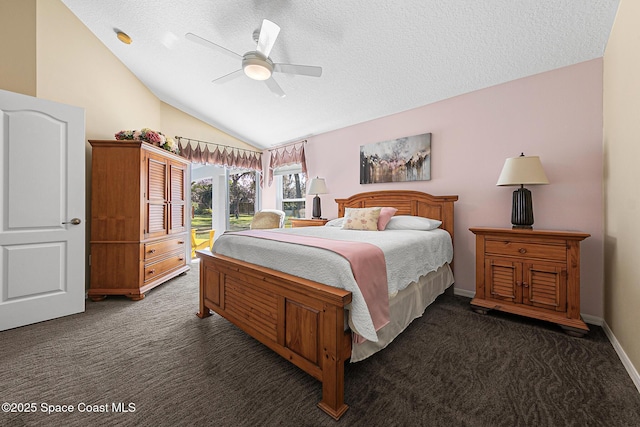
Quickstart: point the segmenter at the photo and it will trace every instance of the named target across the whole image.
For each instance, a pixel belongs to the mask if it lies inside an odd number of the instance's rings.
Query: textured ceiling
[[[257,147],[266,148],[407,110],[493,85],[603,56],[619,0],[401,0],[269,0],[61,0],[65,5],[161,100]],[[222,85],[213,84],[212,80],[240,68],[240,61],[185,39],[186,32],[194,33],[241,55],[256,48],[252,36],[265,17],[282,27],[270,56],[274,62],[322,66],[323,72],[320,78],[274,73],[274,78],[287,95],[283,98],[275,97],[264,83],[242,76]],[[133,37],[130,46],[119,42],[113,29],[120,29]]]

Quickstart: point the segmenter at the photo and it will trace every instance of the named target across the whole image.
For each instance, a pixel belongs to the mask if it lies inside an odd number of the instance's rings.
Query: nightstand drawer
[[[565,262],[567,249],[565,244],[557,243],[559,244],[525,242],[514,240],[496,240],[488,238],[485,241],[485,253],[490,254],[512,256],[516,256],[522,258],[531,258],[544,259]]]

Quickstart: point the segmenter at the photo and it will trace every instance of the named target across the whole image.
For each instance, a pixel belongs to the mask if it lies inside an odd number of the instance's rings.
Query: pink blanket
[[[374,245],[362,242],[346,241],[265,231],[266,230],[248,230],[233,234],[279,241],[321,248],[332,251],[342,256],[349,261],[355,279],[367,305],[376,331],[389,323],[389,308],[387,274],[384,254],[381,249]],[[353,342],[360,343],[366,341],[363,337],[355,336]]]

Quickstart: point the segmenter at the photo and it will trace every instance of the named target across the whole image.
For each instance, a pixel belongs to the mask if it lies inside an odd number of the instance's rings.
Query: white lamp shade
[[[550,184],[543,169],[540,160],[538,156],[520,156],[506,159],[496,186],[503,186],[533,184]]]
[[[308,193],[309,194],[325,194],[327,193],[327,189],[326,184],[324,179],[316,177],[317,178],[312,178],[309,186]]]

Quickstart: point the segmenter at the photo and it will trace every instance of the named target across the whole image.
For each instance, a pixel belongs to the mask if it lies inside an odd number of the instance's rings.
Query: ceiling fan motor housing
[[[256,51],[247,52],[243,57],[242,66],[245,74],[249,77],[255,80],[266,80],[270,78],[274,67],[273,62],[267,57]]]

